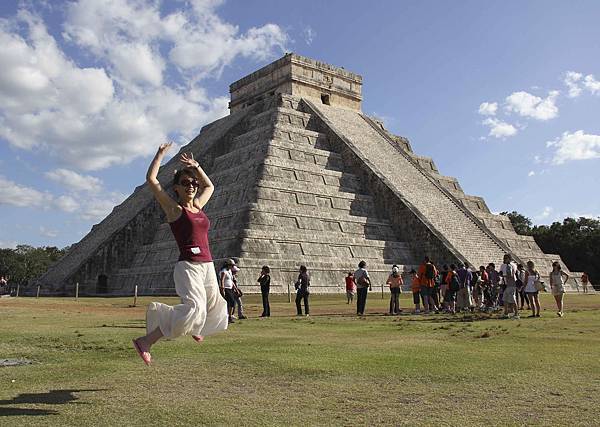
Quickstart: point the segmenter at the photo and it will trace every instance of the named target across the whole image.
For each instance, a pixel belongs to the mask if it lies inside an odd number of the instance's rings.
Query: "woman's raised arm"
[[[156,154],[150,165],[146,175],[146,180],[157,201],[158,201],[167,217],[167,221],[170,222],[174,221],[180,214],[180,208],[178,204],[163,190],[157,177],[161,162],[165,154],[171,146],[171,142],[160,145]]]
[[[214,185],[199,164],[194,158],[192,153],[183,153],[180,158],[180,162],[186,167],[193,169],[195,175],[200,184],[201,190],[199,187],[198,193],[194,201],[194,206],[201,210],[204,207],[214,192]]]

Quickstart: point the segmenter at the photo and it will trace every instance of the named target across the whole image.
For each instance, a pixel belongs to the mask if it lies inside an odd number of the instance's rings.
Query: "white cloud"
[[[488,118],[481,123],[490,128],[489,136],[492,136],[496,138],[504,138],[508,137],[513,136],[517,133],[517,129],[512,125],[495,118]]]
[[[53,201],[53,196],[48,193],[39,191],[26,186],[20,185],[1,176],[0,177],[0,205],[9,205],[19,207],[47,207]]]
[[[480,104],[478,112],[481,115],[486,115],[493,116],[497,113],[498,104],[495,102],[492,103],[484,102]]]
[[[127,196],[120,193],[113,192],[107,194],[102,197],[95,198],[86,201],[85,205],[82,207],[82,211],[79,215],[81,219],[88,220],[99,221],[105,218],[112,210],[115,206],[123,202]]]
[[[530,177],[535,175],[536,174],[535,171],[531,170],[533,171],[529,171],[528,176]]]
[[[71,213],[76,211],[80,208],[80,204],[72,197],[67,195],[61,195],[54,200],[54,205],[61,210],[65,212]]]
[[[302,33],[305,43],[310,46],[314,40],[316,36],[317,35],[315,30],[311,27],[307,26],[303,29]]]
[[[73,191],[77,192],[81,191],[94,192],[99,192],[102,188],[102,181],[98,178],[88,175],[82,175],[70,170],[60,168],[48,172],[44,175],[52,180],[61,184]]]
[[[58,231],[50,229],[45,228],[47,227],[41,226],[40,225],[39,230],[40,234],[45,237],[48,237],[53,238],[58,236]]]
[[[590,74],[585,76],[583,84],[592,94],[600,93],[600,81],[597,81],[594,76]]]
[[[520,91],[513,93],[506,98],[506,110],[509,112],[515,112],[524,117],[530,117],[539,120],[545,121],[554,118],[558,115],[558,108],[555,103],[559,93],[558,91],[550,91],[547,98],[541,98],[524,91]]]
[[[539,220],[543,220],[549,218],[550,216],[554,211],[554,209],[553,208],[549,206],[545,206],[542,212],[536,216],[535,215],[535,219]]]
[[[262,61],[283,50],[288,36],[278,25],[272,24],[252,28],[241,34],[236,26],[221,20],[215,11],[220,1],[197,1],[181,4],[181,10],[161,17],[160,2],[151,0],[79,0],[67,4],[63,36],[78,54],[72,57],[85,58],[95,68],[82,68],[70,58],[47,30],[43,19],[22,8],[14,18],[0,21],[0,61],[2,68],[0,75],[0,137],[19,149],[36,150],[54,156],[66,166],[83,170],[97,170],[120,164],[126,164],[137,158],[151,155],[158,144],[169,138],[184,143],[194,137],[203,125],[227,114],[227,99],[223,97],[209,98],[204,88],[198,84],[200,78],[216,74],[240,56]],[[173,71],[167,79],[166,70]]]
[[[581,129],[573,133],[564,132],[561,137],[553,141],[546,142],[547,147],[555,148],[554,156],[551,163],[558,165],[573,160],[584,160],[600,158],[600,135],[585,134]]]
[[[569,88],[568,95],[571,99],[572,98],[578,97],[581,93],[582,90],[578,83],[581,79],[583,77],[581,73],[578,73],[573,71],[569,71],[565,74],[564,81],[565,85]]]

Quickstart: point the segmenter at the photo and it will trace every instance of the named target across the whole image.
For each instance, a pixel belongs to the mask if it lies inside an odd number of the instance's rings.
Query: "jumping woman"
[[[183,153],[180,158],[183,169],[176,172],[173,183],[179,202],[174,201],[164,190],[156,179],[162,159],[173,143],[161,144],[147,172],[146,181],[164,212],[180,251],[179,259],[175,266],[173,274],[176,292],[181,299],[181,304],[173,306],[155,302],[149,305],[146,315],[146,335],[133,340],[134,347],[146,365],[150,365],[151,361],[150,349],[161,337],[171,339],[189,334],[197,341],[202,341],[203,337],[227,329],[228,319],[226,302],[220,294],[208,241],[209,220],[202,210],[214,191],[214,186],[192,154]]]

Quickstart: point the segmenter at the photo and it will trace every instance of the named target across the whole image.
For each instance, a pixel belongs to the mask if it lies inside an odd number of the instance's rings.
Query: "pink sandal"
[[[202,335],[192,335],[192,338],[198,343],[199,343],[203,342],[204,338]]]
[[[134,347],[136,350],[138,354],[146,365],[149,366],[151,365],[151,354],[148,352],[142,351],[142,350],[136,340],[137,339],[132,340]]]

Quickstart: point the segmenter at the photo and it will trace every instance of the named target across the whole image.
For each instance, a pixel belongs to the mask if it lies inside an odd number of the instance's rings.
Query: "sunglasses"
[[[185,179],[181,181],[180,181],[179,185],[185,187],[191,186],[196,188],[199,187],[199,184],[197,180],[193,179]]]

